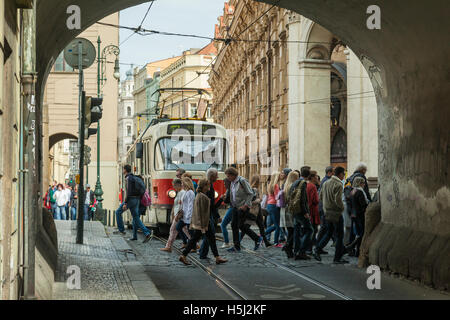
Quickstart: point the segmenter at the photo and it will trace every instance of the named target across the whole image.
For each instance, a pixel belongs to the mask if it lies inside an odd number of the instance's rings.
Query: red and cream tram
[[[197,119],[172,119],[164,118],[153,119],[147,128],[130,148],[127,154],[126,163],[131,165],[134,174],[142,176],[152,199],[152,205],[148,209],[143,221],[146,225],[163,233],[167,233],[170,226],[170,215],[176,193],[172,186],[172,181],[175,177],[177,168],[182,168],[191,174],[194,181],[198,182],[199,179],[206,177],[206,171],[210,168],[216,168],[219,173],[219,179],[214,185],[216,192],[216,199],[226,192],[223,181],[225,177],[224,172],[226,168],[227,150],[226,129],[220,125]],[[222,217],[226,210],[219,210]],[[122,176],[122,188],[125,189]]]

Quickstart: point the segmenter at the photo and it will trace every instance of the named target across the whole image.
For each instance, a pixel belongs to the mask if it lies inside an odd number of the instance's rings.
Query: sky
[[[217,22],[217,18],[222,15],[225,0],[156,0],[153,5],[142,27],[146,29],[178,33],[192,34],[213,37],[214,35],[214,26]],[[120,57],[122,78],[125,77],[126,71],[130,69],[130,65],[124,65],[123,63],[138,65],[141,67],[147,63],[153,61],[168,58],[179,55],[185,50],[192,48],[201,48],[208,44],[210,40],[193,38],[171,36],[155,35],[143,36],[136,34],[120,46]],[[120,25],[132,27],[137,27],[142,20],[150,4],[150,2],[141,5],[129,8],[120,12]],[[125,40],[133,31],[124,29],[120,29],[120,38],[119,43]]]

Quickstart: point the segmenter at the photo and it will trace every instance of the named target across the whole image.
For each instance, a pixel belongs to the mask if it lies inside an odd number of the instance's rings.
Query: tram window
[[[204,171],[212,167],[216,168],[220,171],[223,171],[225,167],[225,144],[223,139],[208,139],[196,140],[186,139],[182,140],[172,139],[167,137],[159,140],[155,147],[155,170],[175,170],[178,168],[182,168],[186,170]]]

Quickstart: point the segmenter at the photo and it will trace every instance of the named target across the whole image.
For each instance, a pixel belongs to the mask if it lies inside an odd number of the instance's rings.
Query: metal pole
[[[97,126],[97,179],[94,193],[98,202],[97,206],[102,210],[102,203],[103,199],[102,197],[103,193],[100,178],[100,123],[99,119]],[[101,96],[101,87],[103,78],[102,69],[102,60],[103,58],[101,54],[101,40],[99,35],[97,42],[98,44],[98,64],[97,87],[97,94],[100,99]]]
[[[83,46],[81,40],[78,44],[78,57],[79,79],[79,147],[79,174],[80,176],[78,192],[78,203],[77,210],[78,214],[77,221],[77,231],[76,244],[83,244],[84,213],[84,200],[85,196],[84,185],[84,143],[85,135],[84,137],[85,127],[85,94],[83,86],[84,81],[83,77],[82,52]]]

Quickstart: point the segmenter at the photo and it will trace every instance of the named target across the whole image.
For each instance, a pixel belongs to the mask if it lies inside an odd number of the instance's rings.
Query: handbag
[[[276,206],[280,208],[284,208],[286,207],[285,196],[284,190],[280,190],[277,195],[276,198]]]

